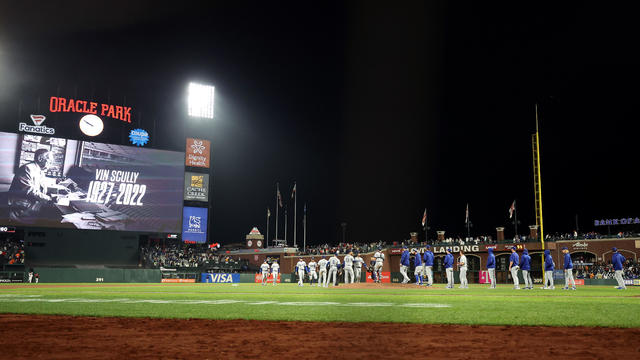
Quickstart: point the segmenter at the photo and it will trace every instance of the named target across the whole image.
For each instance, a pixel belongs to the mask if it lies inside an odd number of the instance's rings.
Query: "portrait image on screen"
[[[184,175],[184,153],[153,149],[72,140],[36,135],[0,133],[0,205],[2,221],[8,224],[41,227],[58,227],[101,230],[105,229],[127,231],[176,232],[181,230]]]

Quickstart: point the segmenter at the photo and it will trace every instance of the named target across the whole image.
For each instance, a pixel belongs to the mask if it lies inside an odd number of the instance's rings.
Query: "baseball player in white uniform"
[[[333,286],[337,285],[336,284],[337,273],[339,264],[340,264],[340,260],[337,258],[335,254],[329,259],[329,269],[327,279],[327,283],[325,283],[325,287],[329,286],[328,285],[328,282],[331,281]],[[331,280],[331,279],[333,275],[333,280]]]
[[[260,285],[267,285],[267,281],[269,274],[270,267],[266,259],[265,259],[263,263],[260,267],[262,275],[262,284]]]
[[[353,283],[354,281],[354,274],[353,267],[354,259],[353,254],[354,253],[350,252],[344,257],[344,270],[345,284]]]
[[[461,249],[460,254],[460,255],[458,259],[458,265],[460,273],[459,274],[460,280],[460,284],[459,288],[462,289],[467,289],[468,287],[467,272],[468,267],[467,266],[467,259],[462,250]]]
[[[319,274],[319,281],[318,286],[321,286],[326,287],[327,279],[328,279],[327,274],[327,266],[328,262],[324,255],[318,262]]]
[[[356,283],[360,283],[361,281],[361,277],[363,264],[366,268],[366,264],[364,264],[364,259],[361,257],[356,252],[356,256],[354,259],[354,263],[355,269],[354,267],[355,275],[355,279]]]
[[[381,246],[378,246],[378,249],[374,254],[375,263],[374,268],[374,272],[376,276],[376,278],[375,282],[381,283],[381,272],[383,265],[385,257],[383,253],[381,251]]]
[[[298,286],[303,286],[303,282],[305,273],[305,269],[307,266],[305,262],[304,262],[302,258],[301,257],[296,265],[297,272],[299,280],[298,282]]]
[[[278,262],[274,260],[271,266],[271,271],[273,278],[273,284],[274,286],[277,285],[278,279],[279,269],[280,267]]]
[[[312,257],[310,262],[308,264],[309,273],[308,274],[310,282],[310,286],[313,286],[313,282],[315,279],[317,283],[318,278],[317,271],[316,273],[317,264],[315,261],[314,257]]]

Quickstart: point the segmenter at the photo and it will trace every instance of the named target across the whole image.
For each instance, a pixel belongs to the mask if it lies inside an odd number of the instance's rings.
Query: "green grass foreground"
[[[480,285],[471,285],[470,289],[444,289],[444,285],[435,285],[435,289],[386,287],[363,289],[299,287],[294,284],[282,284],[275,287],[256,284],[104,284],[86,284],[82,286],[44,287],[53,284],[23,284],[13,288],[0,284],[0,313],[51,314],[86,316],[109,316],[177,318],[233,319],[308,321],[388,322],[444,324],[574,326],[640,327],[640,288],[630,287],[625,291],[599,286],[579,287],[578,291],[548,290],[513,290],[505,284],[493,290]]]

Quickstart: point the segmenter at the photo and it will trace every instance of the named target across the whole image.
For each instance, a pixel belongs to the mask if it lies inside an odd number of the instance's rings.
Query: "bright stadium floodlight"
[[[192,117],[208,118],[211,119],[214,117],[214,86],[199,84],[191,82],[188,88],[188,115]]]

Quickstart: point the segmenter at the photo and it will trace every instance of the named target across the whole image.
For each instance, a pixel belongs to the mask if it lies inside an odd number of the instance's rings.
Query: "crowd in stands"
[[[24,241],[11,238],[0,239],[0,265],[9,264],[24,264]]]
[[[640,233],[627,231],[625,232],[620,232],[610,235],[604,235],[597,232],[593,232],[579,233],[575,231],[571,233],[559,233],[547,234],[545,237],[545,241],[562,240],[582,240],[595,239],[616,238],[620,238],[639,237]]]
[[[578,268],[576,272],[576,278],[603,279],[615,279],[615,272],[611,263],[597,262],[590,265],[586,265]],[[626,279],[640,279],[640,265],[629,258],[624,264],[623,277]]]
[[[363,253],[374,252],[379,247],[387,247],[387,243],[382,241],[367,243],[340,243],[334,246],[335,245],[326,244],[308,247],[304,250],[299,251],[300,255],[329,255],[338,252],[341,254],[345,254],[351,251],[359,253]]]
[[[450,237],[446,238],[442,241],[437,244],[438,245],[442,244],[443,245],[471,245],[486,244],[490,244],[494,242],[492,236],[486,235],[480,235],[482,236],[470,237]]]
[[[220,265],[235,265],[246,266],[246,262],[238,258],[235,259],[230,256],[218,253],[217,249],[211,248],[206,244],[186,244],[178,240],[164,240],[162,241],[150,241],[140,246],[140,266],[147,268],[193,268]]]
[[[149,243],[141,245],[140,250],[141,262],[142,266],[153,268],[165,267],[169,268],[176,267],[198,267],[207,261],[217,257],[213,251],[207,247],[190,244],[188,245],[176,240],[172,241],[150,241]]]
[[[579,255],[580,256],[573,257],[574,264],[574,268],[576,272],[576,278],[581,279],[615,279],[615,271],[612,264],[607,262],[598,262],[594,261],[594,258],[585,258]],[[623,264],[623,277],[626,279],[636,279],[640,278],[640,264],[632,259],[627,258],[627,259]]]

